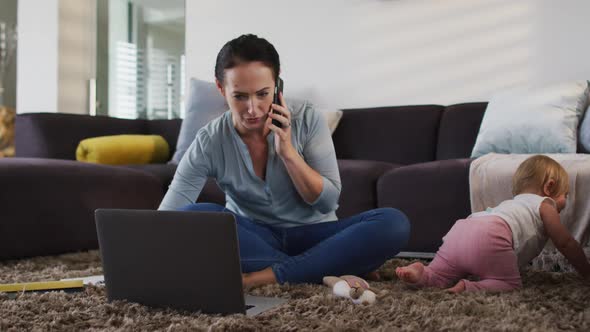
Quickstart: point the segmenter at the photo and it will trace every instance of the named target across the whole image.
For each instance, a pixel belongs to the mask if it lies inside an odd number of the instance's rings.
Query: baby
[[[590,265],[579,244],[560,222],[559,212],[565,207],[569,188],[568,175],[561,165],[550,157],[535,155],[524,161],[518,168],[512,180],[514,198],[486,211],[472,214],[466,219],[458,220],[443,239],[444,243],[439,249],[431,263],[427,267],[420,262],[396,269],[396,274],[401,280],[416,286],[446,288],[452,292],[485,290],[490,291],[508,291],[522,287],[519,268],[525,266],[542,251],[548,239],[552,240],[555,246],[584,278],[590,279]],[[469,275],[479,277],[478,282],[462,279]]]

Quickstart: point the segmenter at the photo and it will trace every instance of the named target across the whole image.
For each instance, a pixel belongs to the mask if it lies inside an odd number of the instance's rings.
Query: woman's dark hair
[[[250,62],[259,61],[263,63],[272,70],[275,81],[277,80],[280,70],[280,62],[278,53],[272,44],[265,39],[252,34],[244,34],[228,42],[222,47],[217,56],[215,68],[215,76],[218,81],[223,84],[224,80],[224,71],[245,62]]]

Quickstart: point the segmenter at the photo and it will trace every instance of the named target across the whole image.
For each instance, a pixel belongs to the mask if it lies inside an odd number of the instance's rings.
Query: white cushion
[[[343,113],[341,110],[325,108],[318,108],[317,110],[323,115],[327,123],[331,133],[333,134],[339,123],[342,117]]]
[[[577,131],[579,122],[588,104],[589,84],[586,80],[559,83],[541,86],[532,86],[517,88],[497,94],[491,98],[483,118],[478,136],[471,157],[478,157],[490,152],[531,154],[536,153],[575,153],[577,149]]]

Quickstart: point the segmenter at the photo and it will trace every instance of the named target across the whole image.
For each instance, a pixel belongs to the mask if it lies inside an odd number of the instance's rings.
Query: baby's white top
[[[504,201],[494,208],[488,208],[486,211],[473,214],[471,217],[475,217],[483,215],[494,215],[502,218],[509,226],[512,232],[513,243],[513,247],[517,256],[519,268],[527,264],[540,254],[548,239],[540,213],[540,209],[541,203],[547,200],[556,207],[555,201],[549,197],[545,197],[534,194],[525,193],[517,195],[513,199]]]

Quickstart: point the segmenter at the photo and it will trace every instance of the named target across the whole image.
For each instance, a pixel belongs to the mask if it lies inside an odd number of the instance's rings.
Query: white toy
[[[351,299],[354,304],[373,304],[376,300],[376,294],[370,288],[369,284],[362,278],[350,275],[346,275],[341,277],[329,276],[323,277],[323,283],[332,288],[333,294],[337,296]]]

